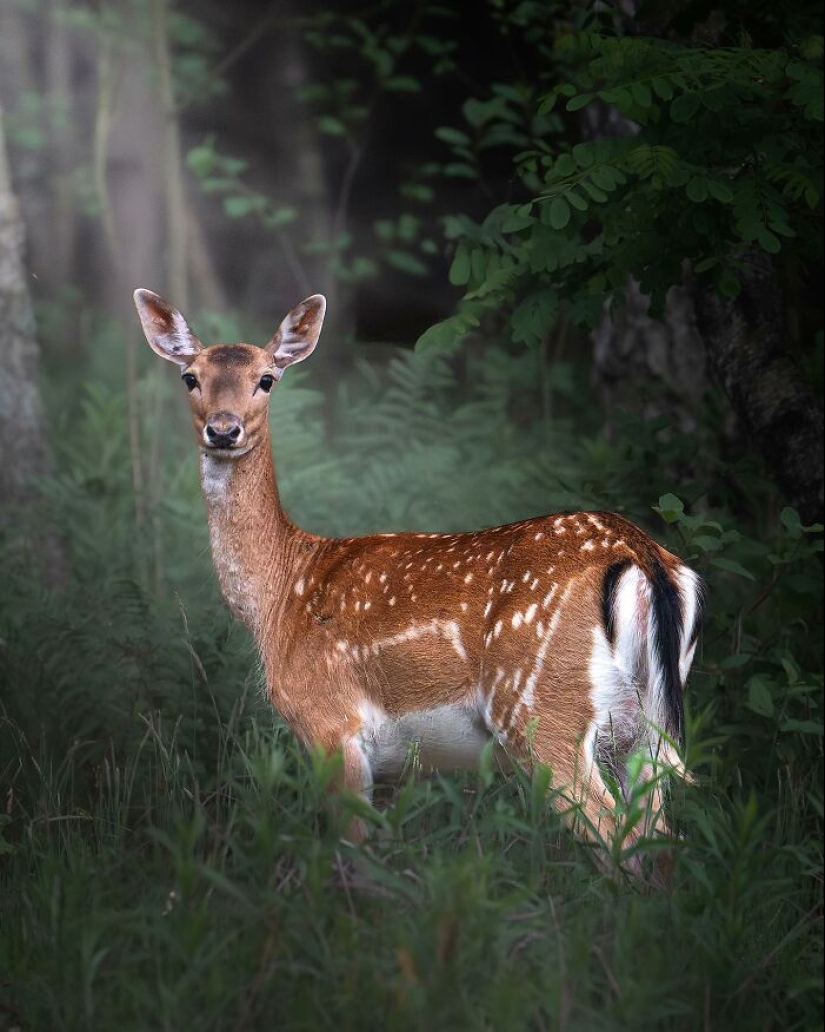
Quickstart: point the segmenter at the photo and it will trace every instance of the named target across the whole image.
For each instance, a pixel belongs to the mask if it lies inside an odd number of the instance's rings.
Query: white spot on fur
[[[514,707],[509,726],[512,727],[521,708],[525,707],[530,711],[534,705],[535,697],[535,689],[544,667],[548,649],[558,626],[563,607],[575,583],[571,581],[565,589],[536,652],[533,666],[517,703]]]

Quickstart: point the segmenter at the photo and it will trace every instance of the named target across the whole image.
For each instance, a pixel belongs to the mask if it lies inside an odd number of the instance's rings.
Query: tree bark
[[[674,286],[668,294],[666,308],[661,320],[649,315],[649,299],[641,291],[637,282],[630,280],[627,287],[625,304],[617,311],[607,311],[592,333],[594,365],[599,392],[608,416],[618,407],[640,411],[653,418],[666,409],[682,432],[688,433],[696,429],[696,410],[707,388],[705,349],[697,328],[692,298],[686,287]],[[660,385],[654,393],[645,389],[648,384]]]
[[[17,200],[13,192],[5,145],[2,105],[0,108],[0,438],[4,443],[4,455],[0,467],[0,501],[4,507],[30,502],[37,494],[36,479],[50,471],[38,382],[39,350],[23,258],[24,230]]]
[[[743,278],[740,295],[733,300],[720,297],[712,285],[701,285],[694,291],[697,322],[711,367],[785,497],[806,524],[823,522],[823,412],[784,343],[787,335],[781,293],[769,256],[756,250],[746,255],[748,272]]]

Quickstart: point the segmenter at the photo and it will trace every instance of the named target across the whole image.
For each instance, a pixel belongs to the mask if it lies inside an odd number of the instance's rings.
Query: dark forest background
[[[0,1029],[219,1028],[577,1029],[821,1028],[822,1016],[823,31],[820,4],[646,0],[610,3],[382,0],[373,3],[0,0]],[[317,533],[470,529],[571,507],[622,511],[701,571],[710,586],[710,612],[688,692],[687,760],[697,784],[674,788],[669,806],[680,834],[668,893],[606,877],[547,806],[547,771],[411,778],[365,814],[378,835],[360,850],[339,844],[350,800],[336,816],[321,804],[335,764],[303,753],[264,701],[252,644],[225,611],[212,576],[194,444],[180,383],[146,348],[130,297],[139,285],[168,296],[204,341],[266,341],[289,308],[314,291],[326,294],[330,309],[318,352],[286,376],[272,400],[273,441],[283,499],[294,520]]]

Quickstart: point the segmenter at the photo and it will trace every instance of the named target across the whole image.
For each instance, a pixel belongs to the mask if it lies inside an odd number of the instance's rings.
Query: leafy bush
[[[557,59],[569,62],[567,80],[549,90],[536,108],[536,116],[549,116],[564,104],[565,117],[588,108],[613,112],[601,137],[568,142],[557,134],[540,136],[516,156],[516,170],[526,196],[522,202],[498,204],[480,224],[460,214],[447,220],[448,235],[457,242],[449,277],[466,292],[461,312],[425,333],[419,346],[443,346],[478,325],[486,312],[503,306],[509,310],[512,340],[537,347],[552,329],[562,304],[573,324],[592,328],[606,305],[621,304],[630,276],[638,282],[656,314],[663,312],[668,289],[683,281],[686,262],[696,275],[710,277],[721,296],[736,297],[752,246],[782,258],[786,269],[821,261],[823,74],[821,36],[812,36],[792,47],[776,49],[689,45],[652,38],[606,35],[591,31],[571,34],[560,42]],[[471,149],[493,145],[516,118],[512,105],[490,103],[480,121],[471,100],[463,107],[470,129],[440,131],[457,160],[467,160]]]

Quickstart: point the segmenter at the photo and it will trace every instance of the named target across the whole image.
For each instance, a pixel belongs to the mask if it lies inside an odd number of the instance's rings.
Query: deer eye
[[[194,374],[188,373],[184,373],[181,377],[187,388],[190,392],[198,385],[197,379]]]
[[[266,393],[270,392],[274,384],[274,377],[268,374],[262,376],[259,382],[259,388]]]

